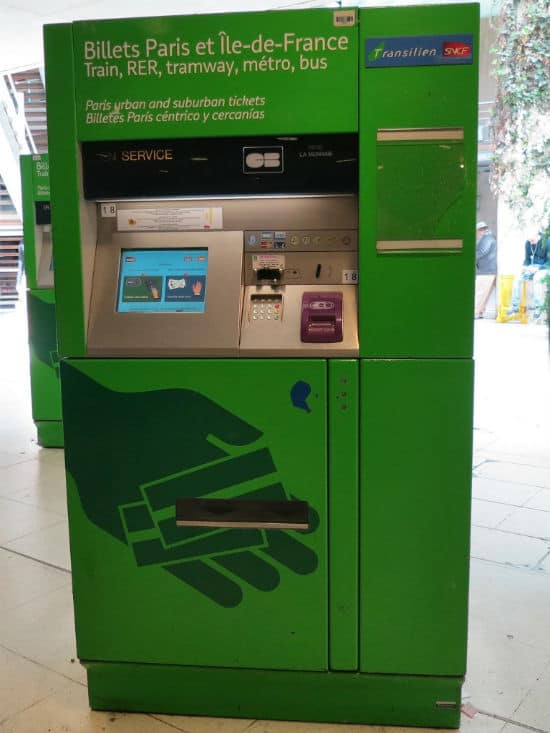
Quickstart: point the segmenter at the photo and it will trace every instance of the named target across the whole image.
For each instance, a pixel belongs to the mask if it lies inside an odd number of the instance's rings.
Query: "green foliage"
[[[497,81],[497,91],[493,115],[493,126],[495,142],[491,178],[493,189],[502,195],[507,203],[517,215],[520,222],[529,222],[545,226],[550,212],[550,116],[549,93],[550,61],[550,0],[501,0],[501,9],[496,46],[492,49],[494,73]]]

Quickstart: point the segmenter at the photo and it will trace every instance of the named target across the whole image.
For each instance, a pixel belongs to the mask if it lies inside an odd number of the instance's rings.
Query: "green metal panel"
[[[231,13],[117,20],[83,21],[74,24],[74,64],[77,90],[76,107],[79,140],[129,140],[143,138],[292,134],[357,131],[357,23],[338,24],[331,9],[309,9],[296,12]]]
[[[177,714],[340,722],[403,726],[423,726],[437,728],[458,728],[460,720],[460,692],[463,678],[377,675],[254,670],[190,668],[144,664],[107,664],[99,662],[87,664],[90,705],[93,709],[110,710],[150,711]]]
[[[36,425],[39,445],[46,447],[63,447],[63,433],[61,419],[61,398],[56,330],[55,298],[53,289],[37,287],[38,263],[36,247],[36,225],[35,203],[39,201],[49,201],[48,154],[21,156],[20,160],[22,185],[25,265],[27,284],[27,312],[29,336],[31,392],[33,419]]]
[[[76,138],[72,28],[70,24],[49,25],[44,36],[46,67],[48,130],[48,144],[50,155],[50,170],[52,225],[54,236],[55,280],[58,309],[58,349],[62,356],[83,356],[85,352],[85,334],[84,301],[82,279],[82,262],[80,242],[80,225],[79,158]]]
[[[32,406],[34,421],[44,421],[61,420],[61,395],[59,377],[59,363],[56,340],[56,327],[54,293],[52,289],[42,289],[27,292],[27,303],[29,336]]]
[[[360,12],[360,219],[360,350],[363,357],[468,357],[472,355],[475,252],[475,222],[479,5],[475,4],[445,6],[364,8]],[[365,44],[367,38],[473,33],[473,64],[434,66],[365,67]],[[429,128],[463,128],[463,165],[464,182],[462,195],[450,190],[456,183],[444,156],[434,171],[434,146],[424,145],[426,162],[420,166],[413,145],[403,146],[402,154],[393,146],[381,153],[383,146],[377,144],[378,129]],[[433,222],[428,228],[435,237],[444,235],[464,241],[461,252],[379,254],[376,249],[377,231],[391,228],[395,238],[407,239],[413,220],[426,210],[426,201],[431,201]],[[391,174],[384,180],[378,169],[381,154],[389,160],[390,152],[395,152]]]
[[[37,288],[37,267],[35,247],[35,221],[33,187],[33,164],[31,155],[20,156],[21,181],[22,186],[23,223],[24,239],[24,261],[27,286],[32,289]]]
[[[461,235],[466,212],[464,198],[464,142],[440,139],[435,141],[423,141],[377,142],[377,179],[376,184],[377,204],[376,236],[378,240],[419,240],[450,239]],[[415,201],[415,206],[407,206],[406,201]]]
[[[359,427],[358,420],[359,398],[358,360],[329,360],[329,534],[330,538],[329,553],[329,611],[330,625],[329,648],[329,665],[332,670],[355,670],[358,666],[358,589],[359,575],[358,537],[359,533],[358,480],[358,443]]]
[[[466,648],[471,466],[473,363],[468,360],[382,360],[361,362],[361,574],[360,671],[383,673],[440,675],[463,675],[465,670]]]
[[[37,441],[40,446],[48,448],[63,448],[64,444],[63,425],[62,420],[42,421],[35,422],[37,431]]]
[[[90,660],[322,670],[328,667],[327,568],[326,363],[322,360],[63,360],[62,371],[70,531],[78,654],[81,659]],[[281,499],[295,497],[310,502],[310,531],[216,529],[175,527],[174,499],[187,496],[240,497]]]

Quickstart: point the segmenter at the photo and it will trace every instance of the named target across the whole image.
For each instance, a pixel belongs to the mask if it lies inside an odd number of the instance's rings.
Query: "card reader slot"
[[[183,498],[176,500],[176,525],[182,527],[188,526],[201,527],[269,529],[294,529],[305,530],[309,529],[309,507],[306,501],[293,500],[283,501],[277,500],[219,499]]]

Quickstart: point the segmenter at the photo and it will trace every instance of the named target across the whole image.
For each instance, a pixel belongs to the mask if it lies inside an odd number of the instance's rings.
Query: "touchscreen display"
[[[123,250],[121,256],[117,312],[204,313],[206,288],[208,269],[208,248],[187,248],[185,249],[141,249]]]

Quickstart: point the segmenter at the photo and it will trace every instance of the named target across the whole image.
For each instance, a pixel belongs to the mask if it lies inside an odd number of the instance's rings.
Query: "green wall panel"
[[[465,672],[470,511],[473,363],[467,360],[374,360],[361,362],[361,576],[360,669],[365,672],[438,675],[461,675]]]

